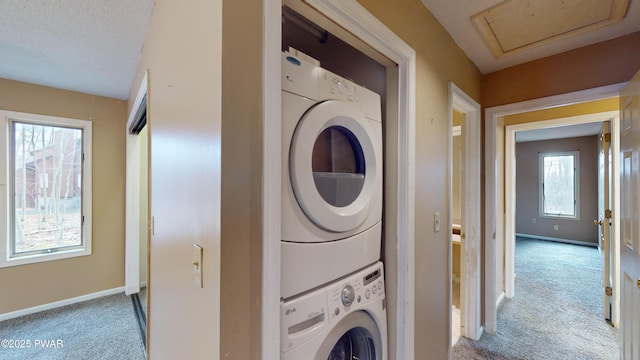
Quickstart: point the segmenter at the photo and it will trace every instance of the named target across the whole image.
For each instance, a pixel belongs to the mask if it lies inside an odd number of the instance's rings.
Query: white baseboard
[[[480,326],[477,332],[477,339],[473,339],[476,341],[479,341],[483,334],[484,328],[483,326]]]
[[[7,320],[35,313],[60,307],[99,298],[124,292],[124,287],[115,288],[93,293],[80,296],[63,300],[15,311],[2,314],[0,314],[0,321]]]
[[[501,292],[497,299],[496,304],[496,309],[498,309],[503,302],[505,298],[505,291]]]
[[[536,235],[518,233],[514,234],[517,236],[535,239],[540,240],[550,241],[579,245],[596,247],[599,245],[596,243],[588,242],[572,240],[559,238],[549,237]]]

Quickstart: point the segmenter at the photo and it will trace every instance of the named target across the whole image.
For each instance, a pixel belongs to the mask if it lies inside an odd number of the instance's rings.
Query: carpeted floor
[[[607,324],[602,315],[600,254],[596,248],[529,239],[518,238],[516,248],[516,271],[515,298],[505,300],[498,313],[498,330],[496,335],[484,334],[477,343],[462,337],[453,349],[453,359],[545,359],[551,360],[582,359],[619,359],[618,331]]]
[[[3,343],[0,347],[0,360],[42,359],[65,359],[81,360],[88,359],[141,360],[145,358],[131,299],[123,294],[109,296],[42,312],[0,322],[0,339]],[[16,344],[22,348],[15,348]],[[13,349],[8,347],[14,345]]]

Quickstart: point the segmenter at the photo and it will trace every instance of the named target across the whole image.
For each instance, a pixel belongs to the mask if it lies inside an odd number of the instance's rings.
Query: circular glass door
[[[376,359],[376,352],[371,335],[364,328],[356,328],[350,330],[340,338],[329,354],[328,360],[345,360],[358,359],[362,360],[371,359]]]
[[[293,135],[289,156],[289,169],[291,183],[296,200],[305,214],[314,224],[323,229],[334,232],[345,232],[353,229],[363,223],[366,218],[369,207],[381,180],[381,166],[376,162],[381,160],[380,138],[360,111],[352,105],[339,101],[330,100],[320,103],[308,110],[300,120]]]
[[[382,360],[383,344],[380,333],[373,319],[363,311],[356,311],[343,318],[328,335],[320,347],[314,359],[315,360],[351,360],[355,359],[364,360]]]
[[[312,154],[312,169],[315,186],[323,199],[334,207],[342,207],[352,204],[357,198],[361,192],[364,184],[366,166],[362,147],[354,134],[344,126],[331,126],[321,131],[314,144]]]

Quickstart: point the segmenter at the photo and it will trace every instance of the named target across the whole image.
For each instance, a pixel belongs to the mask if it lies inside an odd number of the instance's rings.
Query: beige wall
[[[598,165],[597,136],[582,137],[542,141],[522,142],[516,144],[516,233],[593,243],[598,243],[598,228],[593,225],[593,220],[598,218]],[[579,204],[579,220],[557,219],[539,216],[539,153],[550,152],[573,151],[579,150]],[[554,225],[558,225],[558,231],[554,230]]]
[[[481,74],[419,0],[399,0],[395,1],[361,0],[360,3],[398,35],[416,51],[416,89],[417,93],[416,120],[416,203],[415,254],[416,258],[415,311],[415,359],[447,359],[449,349],[450,325],[449,290],[451,282],[448,262],[449,252],[449,234],[443,230],[433,233],[433,213],[438,211],[445,220],[449,215],[448,176],[449,163],[448,156],[449,142],[448,107],[448,82],[452,81],[474,99],[480,100]]]
[[[216,359],[219,353],[220,284],[221,100],[221,1],[193,0],[187,4],[171,0],[157,0],[150,22],[129,100],[132,105],[145,69],[149,71],[148,125],[150,148],[151,214],[154,218],[154,232],[150,245],[148,352],[151,359]],[[194,285],[192,260],[194,243],[203,247],[202,275],[204,288]]]
[[[125,146],[126,102],[108,98],[0,79],[0,109],[46,115],[92,120],[93,192],[92,255],[87,256],[0,269],[0,286],[3,290],[0,296],[0,314],[92,293],[124,286],[124,201],[125,179]]]
[[[485,108],[571,92],[629,81],[640,68],[640,31],[626,36],[588,46],[516,66],[488,74],[483,77],[482,91],[483,97],[482,104]]]
[[[225,0],[223,6],[223,51],[222,164],[222,236],[221,323],[222,327],[220,357],[226,359],[260,359],[261,343],[262,229],[262,126],[262,0],[243,1]]]

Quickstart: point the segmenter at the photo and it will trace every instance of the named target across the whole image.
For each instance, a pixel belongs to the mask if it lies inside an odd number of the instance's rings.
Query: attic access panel
[[[515,53],[534,47],[543,45],[613,24],[622,20],[627,12],[629,0],[507,0],[471,18],[474,25],[497,59]]]

